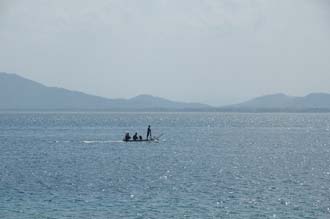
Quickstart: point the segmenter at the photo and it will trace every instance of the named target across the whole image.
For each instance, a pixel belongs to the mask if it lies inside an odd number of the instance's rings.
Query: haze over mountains
[[[259,95],[283,92],[300,96],[317,91],[329,91],[330,71],[330,0],[179,0],[141,0],[137,1],[119,0],[56,0],[52,1],[40,0],[27,1],[21,0],[0,0],[0,54],[0,71],[12,72],[45,84],[112,98],[132,97],[138,94],[150,94],[175,100],[206,103],[217,106],[239,103]]]
[[[209,105],[197,103],[186,103],[173,101],[162,98],[149,95],[141,95],[128,99],[112,99],[90,95],[80,92],[67,90],[62,88],[53,87],[49,87],[14,74],[0,73],[0,110],[94,110],[139,111],[159,111],[163,110],[178,111],[244,111],[250,112],[259,111],[330,111],[330,94],[324,93],[313,93],[303,97],[295,97],[282,94],[276,94],[259,97],[243,103],[217,108]]]

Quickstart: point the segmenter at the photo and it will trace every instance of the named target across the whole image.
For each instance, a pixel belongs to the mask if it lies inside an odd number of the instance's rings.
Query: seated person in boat
[[[131,138],[128,132],[125,134],[124,141],[129,141]]]
[[[143,139],[141,135],[139,137],[140,142],[141,141],[143,140]]]
[[[136,141],[138,140],[138,134],[136,132],[133,137],[133,140]]]

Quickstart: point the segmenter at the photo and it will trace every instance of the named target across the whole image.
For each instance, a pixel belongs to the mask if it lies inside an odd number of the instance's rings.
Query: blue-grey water
[[[0,218],[8,219],[29,218],[185,218],[330,218],[330,114],[247,114],[205,113],[0,113]],[[141,133],[145,135],[148,124],[152,124],[153,135],[164,133],[159,143],[124,143],[120,141],[125,131]]]

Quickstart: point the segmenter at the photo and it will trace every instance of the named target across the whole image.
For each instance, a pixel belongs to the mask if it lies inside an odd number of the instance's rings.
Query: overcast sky
[[[219,105],[234,103],[261,95],[283,92],[292,95],[304,95],[310,92],[330,92],[330,0],[27,0],[0,0],[0,72],[15,73],[50,86],[57,86],[112,98],[126,98],[141,94],[150,94],[175,100],[201,102]]]

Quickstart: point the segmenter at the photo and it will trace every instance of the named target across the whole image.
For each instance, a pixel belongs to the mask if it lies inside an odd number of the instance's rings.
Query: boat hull
[[[151,139],[147,140],[148,139],[145,139],[141,140],[122,140],[125,142],[131,142],[129,143],[134,142],[154,142],[158,141],[155,139]]]

